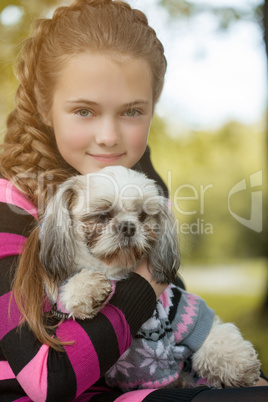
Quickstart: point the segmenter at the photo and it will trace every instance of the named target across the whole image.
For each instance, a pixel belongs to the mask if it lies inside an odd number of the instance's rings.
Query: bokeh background
[[[182,263],[180,272],[188,290],[200,294],[222,318],[236,323],[244,335],[253,342],[261,357],[264,371],[268,373],[268,298],[267,189],[267,152],[268,148],[267,109],[267,17],[268,0],[129,0],[130,4],[144,11],[164,45],[168,62],[166,84],[151,129],[149,139],[154,166],[168,185],[173,208],[177,221],[177,229],[180,241]],[[38,17],[49,17],[57,6],[71,3],[70,1],[48,0],[0,0],[0,143],[4,138],[6,117],[14,106],[14,95],[17,83],[13,70],[14,61],[21,42],[31,31],[31,24]]]

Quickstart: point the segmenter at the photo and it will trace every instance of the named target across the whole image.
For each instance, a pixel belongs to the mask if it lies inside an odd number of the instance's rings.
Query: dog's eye
[[[108,212],[104,213],[101,213],[96,216],[97,220],[102,223],[108,222],[111,218],[111,214]]]
[[[140,222],[144,222],[145,218],[146,220],[147,215],[144,211],[140,213],[139,218]]]

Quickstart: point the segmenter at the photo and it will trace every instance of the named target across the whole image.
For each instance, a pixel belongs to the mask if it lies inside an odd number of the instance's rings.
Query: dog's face
[[[74,196],[74,204],[71,215],[75,224],[74,229],[77,235],[86,246],[89,253],[107,265],[114,267],[130,268],[136,265],[139,260],[148,253],[159,236],[160,230],[160,221],[159,216],[162,211],[162,205],[165,200],[159,194],[158,190],[153,181],[143,175],[122,167],[104,168],[100,173],[82,176],[83,184],[75,196],[76,189],[72,189]]]
[[[70,266],[72,257],[77,260],[77,252],[83,253],[83,259],[92,256],[111,268],[119,268],[125,270],[131,269],[145,256],[155,265],[160,262],[165,265],[163,261],[169,254],[169,261],[176,254],[178,259],[178,251],[171,235],[172,228],[166,199],[162,197],[155,183],[142,174],[126,168],[117,166],[105,168],[99,172],[86,175],[73,177],[62,184],[60,189],[48,207],[40,232],[41,246],[45,237],[49,239],[52,249],[58,246],[57,255],[67,255],[68,261],[64,261],[65,266]],[[50,226],[49,238],[45,235],[48,227]],[[55,239],[51,240],[52,232],[55,232]],[[171,242],[170,249],[168,245],[167,236]],[[174,266],[169,269],[175,270],[174,262],[170,263]],[[47,250],[47,246],[43,245],[43,251]],[[51,266],[51,261],[43,265]],[[161,266],[161,272],[166,269]],[[154,261],[153,255],[158,256]],[[63,265],[58,260],[57,264]]]

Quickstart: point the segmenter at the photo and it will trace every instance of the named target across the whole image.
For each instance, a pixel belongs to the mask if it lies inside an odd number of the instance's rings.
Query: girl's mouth
[[[99,162],[104,163],[113,163],[120,159],[125,153],[116,153],[112,154],[87,154]]]

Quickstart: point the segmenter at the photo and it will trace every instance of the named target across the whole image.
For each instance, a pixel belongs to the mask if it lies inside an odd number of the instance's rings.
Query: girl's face
[[[105,166],[120,165],[130,168],[139,160],[144,153],[153,112],[153,102],[152,79],[149,66],[146,61],[133,58],[121,58],[120,61],[106,55],[86,53],[75,56],[63,68],[54,93],[52,108],[46,123],[53,127],[58,148],[65,161],[82,174],[98,171]]]

